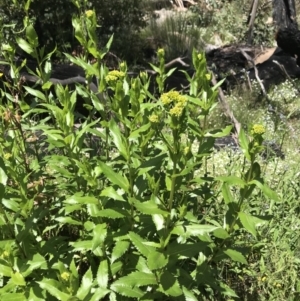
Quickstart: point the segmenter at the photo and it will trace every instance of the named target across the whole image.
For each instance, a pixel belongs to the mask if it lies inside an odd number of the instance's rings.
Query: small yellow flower
[[[205,75],[207,80],[210,81],[211,79],[211,74],[208,73]]]
[[[184,148],[184,154],[187,155],[189,153],[190,149],[191,148],[187,146],[187,147]]]
[[[139,73],[140,78],[147,78],[148,76],[148,74],[147,73],[143,71],[144,72],[140,72],[140,75]]]
[[[10,153],[5,153],[4,156],[5,159],[7,160],[12,157],[12,154]]]
[[[171,110],[170,108],[170,114],[176,117],[180,117],[181,116],[183,111],[183,107],[182,106],[177,104],[178,105],[174,106]]]
[[[267,278],[265,275],[264,277],[262,277],[261,281],[264,282],[268,279]]]
[[[92,17],[94,15],[94,11],[92,10],[87,10],[85,13],[88,18]]]
[[[280,283],[276,283],[275,286],[279,288],[281,287],[281,284]]]
[[[1,259],[5,259],[9,257],[9,252],[7,251],[3,251],[3,252],[0,256]]]
[[[197,56],[198,60],[202,60],[202,54],[200,52]]]
[[[263,125],[258,124],[254,124],[256,125],[253,125],[251,132],[251,133],[253,136],[258,135],[260,136],[264,134],[265,133],[265,129]]]
[[[162,58],[165,54],[165,52],[163,48],[159,48],[161,49],[158,49],[157,54],[158,56],[162,56]]]
[[[126,63],[125,62],[121,62],[120,64],[120,68],[122,68],[126,67]]]
[[[149,121],[153,123],[158,123],[159,122],[159,118],[158,115],[153,114],[149,117]]]
[[[70,273],[66,272],[64,272],[60,275],[61,277],[64,281],[68,281],[70,277]]]
[[[0,73],[0,79],[3,75],[3,73]]]

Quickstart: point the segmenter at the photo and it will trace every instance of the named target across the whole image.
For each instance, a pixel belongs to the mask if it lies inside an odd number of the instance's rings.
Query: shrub
[[[76,58],[66,55],[72,62],[84,68],[88,82],[94,75],[98,81],[99,93],[105,94],[106,104],[82,85],[72,92],[57,84],[54,96],[49,91],[50,57],[37,50],[37,36],[31,24],[25,29],[26,40],[18,39],[19,47],[38,60],[39,67],[38,74],[43,82],[42,91],[30,88],[25,89],[39,103],[37,108],[21,106],[23,99],[11,97],[11,103],[1,105],[0,194],[0,223],[2,239],[0,245],[0,272],[3,277],[0,290],[0,299],[16,298],[20,300],[125,300],[132,298],[139,300],[196,300],[237,298],[236,294],[225,281],[223,271],[234,262],[240,267],[248,267],[248,256],[259,256],[257,226],[267,221],[250,213],[249,201],[254,193],[260,193],[267,199],[278,201],[278,197],[264,182],[256,157],[262,148],[264,128],[258,125],[254,126],[248,139],[242,130],[238,138],[244,154],[244,162],[238,175],[214,177],[209,174],[207,167],[216,137],[228,135],[232,127],[210,131],[206,120],[217,105],[218,85],[210,87],[211,74],[207,72],[205,56],[193,51],[194,78],[188,78],[191,87],[188,96],[175,91],[164,92],[165,79],[173,72],[165,73],[165,54],[163,49],[157,50],[158,65],[153,67],[161,96],[155,98],[149,91],[149,78],[145,72],[133,79],[128,78],[126,62],[120,63],[119,70],[109,71],[101,62],[110,45],[111,39],[104,51],[97,49],[96,16],[94,11],[89,10],[80,18],[73,19],[76,37],[86,52],[95,56],[95,62],[91,65],[82,58]],[[103,118],[94,119],[92,113],[74,130],[74,111],[77,93],[85,95],[93,105],[92,111],[98,111]],[[54,122],[33,123],[29,117],[40,111],[48,112]],[[7,46],[6,58],[11,60],[15,52]],[[18,77],[18,69],[12,64],[11,73]]]
[[[13,41],[14,33],[22,29],[24,17],[29,22],[33,24],[38,35],[40,47],[45,46],[48,53],[57,47],[55,55],[61,56],[59,52],[70,52],[78,46],[78,42],[74,37],[72,22],[73,16],[80,14],[86,10],[93,9],[97,11],[97,21],[102,26],[97,28],[97,34],[99,38],[99,47],[104,47],[106,39],[114,33],[115,37],[115,41],[112,50],[116,52],[121,58],[125,58],[131,61],[135,58],[132,51],[140,42],[138,32],[145,24],[144,18],[143,1],[139,0],[127,0],[123,1],[115,0],[90,1],[62,0],[53,0],[20,1],[13,1],[4,0],[0,2],[0,14],[5,30],[5,37],[6,41]],[[23,9],[26,3],[26,10]]]

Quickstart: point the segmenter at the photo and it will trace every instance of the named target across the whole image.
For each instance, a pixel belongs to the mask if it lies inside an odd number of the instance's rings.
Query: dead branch
[[[262,91],[264,96],[269,100],[269,98],[267,94],[264,86],[262,81],[259,76],[257,68],[253,59],[254,58],[252,58],[242,49],[240,49],[240,50],[243,55],[252,66],[254,68],[256,80],[257,80],[261,88],[261,92]]]
[[[230,107],[230,106],[226,100],[225,96],[222,89],[219,86],[219,100],[221,104],[223,109],[226,116],[230,118],[230,119],[233,123],[236,132],[236,136],[233,136],[233,137],[238,145],[237,138],[240,132],[241,126],[240,122],[236,119]],[[213,73],[211,71],[212,77],[212,84],[215,86],[217,83],[216,79]]]

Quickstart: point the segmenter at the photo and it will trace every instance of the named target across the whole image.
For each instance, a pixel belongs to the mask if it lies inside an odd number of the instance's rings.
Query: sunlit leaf
[[[235,250],[231,249],[227,249],[227,250],[222,251],[234,261],[240,262],[244,264],[247,264],[247,261],[243,254]]]
[[[168,262],[168,260],[167,256],[163,253],[156,251],[150,252],[147,258],[147,263],[150,270],[155,270],[160,269],[166,266]]]
[[[129,232],[128,236],[133,244],[138,250],[141,254],[147,257],[151,251],[152,252],[156,249],[154,248],[146,245],[143,243],[147,241],[145,240],[143,240],[138,234],[133,232]]]
[[[169,296],[176,297],[181,296],[183,293],[181,288],[176,278],[170,272],[166,271],[164,271],[161,275],[160,279],[161,287],[160,285],[160,290],[165,294]]]
[[[82,279],[80,288],[79,288],[77,293],[76,296],[81,300],[83,300],[87,295],[90,291],[93,284],[93,275],[90,267],[87,272],[85,274]]]
[[[114,288],[116,286],[126,286],[137,287],[150,285],[154,285],[157,283],[155,274],[136,271],[137,272],[133,272],[126,276],[120,278],[116,281],[113,284]]]
[[[112,263],[123,255],[127,252],[130,245],[129,241],[117,241],[112,251],[111,260]]]
[[[105,224],[98,224],[93,230],[93,241],[92,249],[93,251],[98,247],[103,245],[101,244],[103,244],[107,234],[107,225]]]
[[[59,287],[58,282],[57,282],[54,280],[45,278],[41,281],[39,281],[37,282],[41,288],[46,290],[48,293],[56,298],[61,301],[67,301],[70,296],[67,294],[59,290],[57,287]]]
[[[129,188],[129,184],[128,179],[117,173],[109,166],[103,162],[98,162],[98,164],[102,171],[108,179],[110,181],[114,184],[118,186],[124,190],[124,191],[128,192]]]
[[[249,232],[255,237],[257,236],[256,227],[256,219],[254,217],[243,212],[239,212],[238,215],[241,222],[244,228]]]

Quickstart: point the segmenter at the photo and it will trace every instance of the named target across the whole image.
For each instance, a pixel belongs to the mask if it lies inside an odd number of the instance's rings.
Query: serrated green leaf
[[[20,209],[20,204],[14,200],[10,199],[11,200],[3,199],[2,198],[2,202],[3,206],[7,208],[8,209],[12,210],[14,212],[18,212]]]
[[[108,197],[114,200],[123,201],[125,201],[121,195],[112,187],[111,186],[109,187],[105,187],[101,192],[100,196],[103,196]]]
[[[148,241],[142,239],[139,235],[133,232],[129,232],[128,236],[133,244],[141,254],[147,257],[151,251],[152,252],[155,251],[155,248],[146,245],[143,243]]]
[[[114,219],[128,217],[129,215],[129,214],[126,210],[122,209],[118,209],[116,208],[114,209],[104,209],[97,212],[96,216],[100,217],[104,217]]]
[[[119,126],[118,126],[114,120],[115,119],[111,119],[109,123],[109,127],[110,133],[112,137],[114,143],[117,148],[122,156],[123,156],[127,161],[129,156],[128,153],[128,147],[126,141],[126,139],[125,141],[122,134],[121,134]]]
[[[123,267],[123,263],[121,261],[117,261],[113,263],[112,263],[110,267],[112,276],[116,275],[121,269]]]
[[[221,291],[222,295],[227,296],[238,298],[237,294],[227,285],[221,282],[220,281],[220,286],[222,289]]]
[[[37,282],[41,288],[46,290],[48,293],[56,298],[61,301],[66,301],[68,300],[70,296],[60,291],[57,287],[59,287],[58,282],[51,279],[44,278],[42,281]]]
[[[68,198],[63,202],[66,204],[83,204],[81,205],[93,204],[98,205],[99,203],[99,202],[96,197],[90,196],[86,196],[74,195]]]
[[[102,260],[99,266],[97,274],[97,282],[100,288],[107,288],[109,276],[108,264],[107,260]]]
[[[245,156],[248,160],[250,160],[249,147],[249,142],[247,138],[243,129],[241,129],[239,135],[238,139],[239,141],[240,146]]]
[[[20,286],[25,286],[26,284],[25,280],[22,274],[18,272],[14,272],[16,273],[11,273],[11,280],[15,285]]]
[[[42,289],[37,285],[32,286],[34,287],[30,287],[30,290],[29,295],[27,299],[27,301],[44,301],[46,298],[46,291]]]
[[[31,274],[32,271],[40,268],[45,269],[47,268],[47,262],[45,258],[41,255],[38,253],[36,253],[33,257],[33,259],[29,261],[28,260],[29,268],[23,273],[24,277],[26,277]]]
[[[186,235],[191,236],[195,236],[202,235],[215,231],[218,227],[210,225],[189,225],[187,226],[186,227]]]
[[[170,272],[166,271],[164,271],[161,276],[160,279],[161,287],[160,285],[160,290],[165,294],[168,296],[177,297],[182,295],[183,293],[181,288],[176,278]]]
[[[213,233],[215,237],[222,239],[226,239],[230,237],[230,236],[226,230],[222,228],[219,228],[215,230],[214,229]]]
[[[193,294],[191,290],[189,290],[185,287],[182,287],[183,293],[185,297],[185,300],[188,301],[198,301],[198,298]]]
[[[36,32],[32,24],[29,24],[26,28],[26,36],[29,42],[34,48],[38,46],[38,37]]]
[[[4,264],[0,264],[0,274],[4,276],[9,277],[12,275],[10,274],[14,272],[13,271],[11,267],[3,265]]]
[[[8,177],[7,177],[5,164],[2,158],[0,158],[0,183],[4,186],[6,186],[7,181]]]
[[[59,218],[55,218],[55,220],[62,224],[80,225],[82,225],[82,223],[73,219],[70,217],[57,217]]]
[[[151,123],[147,123],[149,124],[145,124],[136,130],[134,130],[134,131],[130,133],[129,139],[133,139],[137,138],[141,136],[140,134],[146,131],[151,127]]]
[[[110,293],[110,290],[102,288],[97,288],[94,292],[93,290],[93,294],[92,297],[87,301],[96,301],[103,300],[104,297],[109,293]]]
[[[16,40],[19,47],[27,53],[34,57],[34,50],[30,44],[25,40],[19,37],[17,37]]]
[[[82,279],[80,288],[79,288],[77,293],[76,296],[81,300],[82,300],[87,296],[90,291],[93,284],[93,275],[90,267],[87,272],[85,274]]]
[[[111,261],[112,263],[126,253],[130,245],[131,244],[127,241],[117,241],[113,249],[111,257]]]
[[[168,260],[167,256],[163,253],[156,251],[149,253],[149,254],[147,258],[147,263],[150,270],[155,270],[160,269],[166,266],[168,262]]]
[[[240,262],[244,264],[247,264],[247,260],[246,259],[243,255],[243,254],[235,250],[231,249],[226,249],[228,250],[222,251],[234,261]]]
[[[228,204],[234,201],[234,199],[231,193],[230,188],[228,184],[228,183],[224,182],[226,183],[223,183],[222,188],[222,195],[224,199],[226,204]]]
[[[105,224],[98,224],[93,230],[93,240],[92,251],[93,251],[98,247],[103,245],[101,244],[103,244],[107,234],[107,225]]]
[[[153,214],[152,217],[152,219],[156,227],[156,230],[159,231],[164,228],[165,223],[165,219],[163,215],[159,214]]]
[[[131,288],[133,287],[121,286],[115,286],[114,283],[111,285],[111,289],[117,293],[121,295],[126,297],[137,298],[141,298],[144,294],[143,290],[142,292],[138,287]]]
[[[147,273],[136,271],[137,272],[133,272],[126,276],[120,278],[112,284],[114,285],[112,286],[123,286],[138,287],[157,284],[155,275]]]
[[[173,242],[168,245],[167,254],[171,256],[177,255],[184,256],[190,258],[194,256],[205,249],[210,244],[207,242],[201,242],[189,244],[188,243],[182,244],[177,243],[179,242]]]
[[[245,229],[249,232],[250,232],[255,238],[257,234],[256,229],[256,220],[253,216],[245,214],[244,212],[239,212],[238,214],[240,221]]]
[[[265,184],[263,184],[256,180],[253,180],[250,182],[249,183],[250,186],[252,183],[256,185],[265,195],[266,196],[275,201],[278,202],[280,201],[277,194]]]
[[[138,200],[134,200],[133,202],[135,207],[142,213],[145,214],[150,215],[157,214],[161,214],[164,216],[168,216],[169,214],[169,212],[160,208],[159,207],[156,203],[152,201],[140,202]]]
[[[24,294],[25,293],[5,293],[1,295],[0,294],[1,300],[6,301],[27,301],[27,299]]]
[[[27,86],[24,86],[25,89],[29,94],[34,96],[46,102],[46,97],[41,91],[31,88]]]
[[[126,192],[128,192],[129,188],[129,184],[128,179],[115,172],[114,171],[111,167],[102,162],[98,162],[98,164],[104,174],[108,179],[109,181],[123,189]]]
[[[230,125],[228,126],[227,126],[223,129],[219,130],[215,130],[211,132],[206,133],[204,136],[207,137],[212,137],[217,138],[227,136],[229,135],[232,129],[232,126]]]
[[[244,187],[246,183],[245,182],[245,181],[240,178],[236,176],[219,176],[221,177],[216,177],[216,180],[233,185],[238,185],[236,186]]]
[[[87,251],[92,249],[92,244],[93,244],[92,240],[85,240],[87,241],[82,241],[72,242],[69,244],[73,247],[73,251]]]

